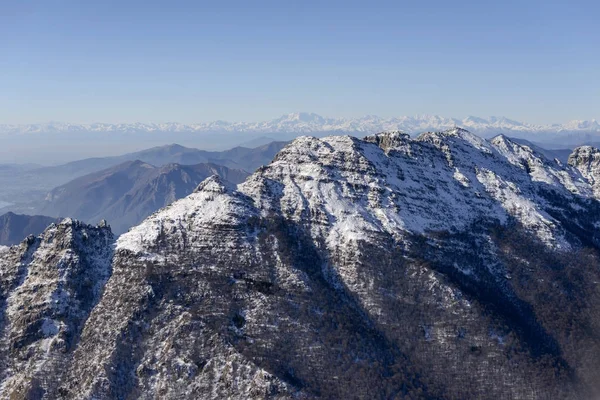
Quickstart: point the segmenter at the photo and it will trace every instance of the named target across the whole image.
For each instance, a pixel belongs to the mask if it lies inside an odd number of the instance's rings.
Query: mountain
[[[155,166],[162,166],[173,163],[187,165],[203,163],[213,163],[233,168],[243,169],[250,172],[262,165],[268,164],[279,150],[285,146],[286,142],[271,142],[255,148],[236,147],[226,151],[209,151],[189,148],[176,144],[156,147],[141,151],[113,157],[93,158],[80,160],[53,167],[45,167],[31,172],[45,176],[58,175],[70,176],[91,173],[129,161],[139,160]]]
[[[0,216],[0,245],[13,245],[18,243],[26,237],[30,235],[38,235],[44,231],[50,224],[58,222],[57,218],[37,215],[33,216],[27,215],[18,215],[10,212]]]
[[[0,390],[3,398],[41,399],[47,391],[51,390],[52,399],[60,397],[54,389],[60,382],[50,382],[51,376],[67,370],[69,366],[68,359],[77,345],[85,322],[103,294],[103,289],[112,272],[111,262],[114,244],[114,238],[108,226],[104,225],[96,227],[89,226],[67,218],[58,224],[52,224],[39,237],[30,236],[17,246],[0,248],[0,301],[2,305],[2,320],[0,324],[3,341],[0,350],[0,357],[2,386]]]
[[[95,223],[103,219],[111,222],[114,233],[119,234],[142,221],[148,215],[178,199],[189,195],[197,185],[207,177],[216,174],[235,183],[241,182],[249,175],[245,172],[214,164],[181,165],[172,163],[161,167],[156,167],[138,160],[129,161],[111,168],[80,177],[49,192],[43,202],[36,207],[39,212],[54,216],[64,215]]]
[[[568,159],[572,152],[572,149],[560,149],[545,148],[541,145],[533,143],[524,139],[515,138],[511,138],[511,140],[522,145],[526,146],[550,160],[556,159],[563,163],[567,163]]]
[[[192,148],[196,147],[213,150],[225,149],[243,144],[254,145],[264,142],[265,137],[285,142],[306,134],[318,137],[339,134],[360,137],[378,132],[398,130],[415,136],[424,131],[441,131],[458,127],[465,128],[480,136],[488,138],[501,134],[530,141],[544,148],[572,148],[582,145],[593,145],[600,142],[600,122],[596,120],[582,121],[578,120],[555,124],[533,124],[503,117],[481,117],[451,118],[433,115],[422,115],[385,118],[372,115],[356,118],[330,118],[311,113],[292,113],[271,120],[256,122],[233,122],[219,121],[191,124],[172,123],[82,124],[55,123],[31,125],[0,125],[0,137],[5,145],[0,151],[0,162],[28,162],[57,164],[69,160],[120,154],[138,149],[141,142],[148,146],[175,142]],[[44,143],[43,151],[31,146],[32,142]],[[122,159],[114,164],[104,166],[105,168],[126,161]],[[128,158],[147,161],[140,157]],[[235,167],[250,170],[242,166]],[[211,162],[199,160],[195,162]]]
[[[106,158],[112,162],[115,160],[126,160],[137,159],[158,166],[174,163],[189,165],[203,163],[213,163],[233,168],[243,169],[250,172],[261,166],[269,163],[281,148],[282,148],[288,143],[282,142],[271,141],[254,148],[242,147],[235,147],[231,149],[223,151],[209,151],[190,148],[175,144],[164,146],[160,146],[139,152],[127,154],[116,158]]]
[[[162,132],[167,133],[190,132],[197,133],[210,132],[214,133],[239,132],[268,134],[279,133],[294,134],[343,132],[349,134],[356,133],[366,134],[388,130],[400,130],[411,134],[415,134],[429,130],[436,131],[460,126],[478,134],[487,136],[502,133],[513,136],[526,135],[542,135],[549,136],[555,134],[566,136],[575,134],[586,133],[598,138],[600,134],[600,122],[594,119],[589,121],[575,120],[560,124],[539,125],[522,122],[503,117],[493,117],[484,118],[472,116],[460,119],[429,115],[406,116],[387,118],[370,115],[358,118],[330,118],[311,113],[291,113],[272,120],[259,122],[231,122],[220,121],[191,124],[170,123],[154,124],[135,123],[131,124],[73,124],[59,123],[28,125],[0,125],[0,132],[26,134],[42,132],[50,133],[71,132],[92,132],[151,133]]]
[[[600,392],[600,293],[597,286],[600,281],[600,205],[596,188],[600,151],[592,148],[576,148],[565,165],[503,135],[486,140],[462,129],[428,132],[413,138],[397,131],[357,138],[348,136],[302,137],[285,147],[268,166],[262,167],[236,187],[215,175],[203,181],[192,194],[158,211],[118,239],[114,248],[105,226],[89,227],[70,220],[51,227],[41,236],[0,252],[1,292],[4,303],[0,345],[2,392],[14,398],[207,398],[246,398],[555,399],[595,399]]]
[[[272,142],[254,148],[238,147],[223,151],[208,151],[189,148],[175,144],[157,147],[113,157],[89,158],[50,167],[27,168],[10,166],[0,167],[0,211],[16,211],[30,214],[35,212],[38,202],[52,189],[79,177],[106,169],[130,161],[138,160],[159,167],[174,163],[189,165],[204,163],[210,163],[227,166],[236,169],[242,169],[250,172],[262,165],[268,164],[279,150],[284,146],[286,142]]]
[[[568,163],[579,171],[587,180],[591,185],[595,196],[600,198],[600,150],[590,146],[583,146],[574,150],[568,159]]]

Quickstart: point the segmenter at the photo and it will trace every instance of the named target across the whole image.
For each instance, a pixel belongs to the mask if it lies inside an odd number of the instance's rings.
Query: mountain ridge
[[[103,224],[95,228],[68,221],[48,229],[45,234],[2,252],[0,289],[11,305],[5,313],[8,323],[0,333],[0,352],[10,367],[2,378],[2,389],[16,397],[40,395],[65,398],[266,398],[535,399],[593,399],[600,391],[600,343],[597,339],[600,328],[600,238],[596,233],[600,220],[600,204],[594,186],[599,170],[600,151],[586,148],[576,149],[565,165],[503,135],[487,140],[459,128],[441,132],[427,132],[414,138],[399,131],[376,134],[360,139],[351,136],[299,137],[279,152],[270,164],[260,168],[236,187],[213,175],[202,182],[190,195],[159,210],[118,239],[114,248]],[[78,302],[64,301],[66,309],[55,309],[52,302],[35,301],[35,313],[25,306],[27,299],[52,299],[58,278],[45,272],[63,268],[62,257],[72,254],[102,254],[101,260],[111,259],[109,279],[99,272],[102,294],[89,300],[95,306],[80,308]],[[66,326],[76,333],[65,348]],[[77,321],[64,318],[72,313],[81,317]],[[46,369],[34,367],[53,359]],[[41,272],[44,284],[36,287]]]
[[[119,235],[132,226],[136,225],[153,212],[190,193],[207,177],[216,174],[235,183],[243,181],[248,175],[245,171],[227,168],[221,165],[206,163],[187,165],[171,163],[156,167],[140,160],[134,160],[77,178],[50,191],[42,203],[38,204],[35,209],[39,213],[54,216],[67,216],[93,223],[103,220],[111,221],[113,233]]]
[[[233,169],[242,169],[248,171],[252,171],[262,165],[269,163],[280,148],[284,146],[285,142],[271,142],[254,148],[238,147],[223,151],[209,151],[186,147],[176,144],[160,146],[118,156],[86,158],[54,166],[41,167],[37,166],[25,169],[6,166],[4,170],[0,170],[0,184],[3,188],[2,196],[0,202],[3,211],[12,211],[29,214],[33,212],[32,204],[56,187],[61,186],[79,177],[106,169],[129,161],[140,160],[159,167],[172,163],[187,165],[206,163],[228,166]],[[2,200],[7,200],[7,205],[2,204]]]
[[[524,133],[545,134],[576,133],[581,132],[596,133],[600,132],[600,124],[596,119],[588,120],[574,120],[559,124],[531,124],[514,120],[504,117],[491,117],[485,118],[470,116],[463,118],[449,118],[436,115],[422,115],[385,118],[371,115],[357,118],[331,118],[312,113],[291,113],[271,120],[256,122],[233,122],[217,121],[191,124],[171,123],[128,123],[114,124],[104,123],[82,124],[56,123],[21,125],[0,125],[0,132],[13,133],[88,131],[93,132],[109,131],[114,132],[212,132],[295,133],[339,132],[352,133],[371,133],[392,130],[401,130],[413,134],[429,130],[438,131],[459,126],[479,134],[520,132]]]
[[[98,170],[99,166],[108,167],[128,161],[140,160],[158,167],[171,163],[190,165],[209,162],[223,165],[227,167],[252,170],[268,161],[286,142],[273,141],[253,148],[237,146],[225,151],[210,151],[187,147],[174,143],[116,156],[86,158],[81,160],[77,160],[60,165],[33,169],[34,173],[40,171],[59,174],[61,170],[85,170],[91,172]],[[242,158],[236,161],[236,155],[249,157],[249,159]],[[91,171],[85,164],[94,164]],[[254,152],[258,154],[253,159]],[[260,158],[263,153],[267,156]],[[259,158],[258,165],[255,158]]]

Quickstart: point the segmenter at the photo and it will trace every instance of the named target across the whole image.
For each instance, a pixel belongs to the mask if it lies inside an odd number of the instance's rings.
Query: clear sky
[[[221,119],[253,121],[268,119],[290,112],[307,111],[335,117],[356,117],[371,113],[385,117],[419,114],[438,114],[451,117],[501,115],[534,123],[562,122],[566,120],[600,118],[600,5],[595,1],[490,1],[434,0],[418,1],[288,0],[268,1],[40,0],[0,1],[0,123],[75,122],[153,122],[176,121],[186,123]]]

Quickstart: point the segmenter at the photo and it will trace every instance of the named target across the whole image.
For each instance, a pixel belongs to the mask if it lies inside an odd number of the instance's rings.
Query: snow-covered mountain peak
[[[506,156],[513,155],[516,153],[520,153],[525,152],[533,156],[534,152],[529,146],[520,144],[512,140],[507,135],[501,134],[496,136],[489,140],[491,144],[499,150],[502,154]],[[535,155],[539,157],[544,157],[540,153]]]
[[[452,150],[469,151],[467,148],[473,148],[476,153],[482,152],[488,154],[492,153],[492,147],[486,139],[476,135],[465,129],[456,127],[443,131],[425,132],[417,136],[416,140],[425,143],[429,143],[437,147],[449,157]]]
[[[317,123],[321,123],[325,121],[325,118],[315,113],[300,112],[298,113],[291,113],[283,116],[278,120],[281,122],[292,122]]]
[[[575,148],[569,158],[569,164],[575,166],[579,166],[583,164],[598,164],[600,161],[600,150],[594,147],[590,146],[580,146]]]
[[[416,212],[409,213],[396,224],[410,231],[421,232],[425,230],[448,229],[460,229],[464,222],[471,221],[474,215],[483,215],[503,221],[508,216],[516,218],[529,227],[549,243],[563,243],[559,227],[550,215],[544,211],[546,200],[539,195],[548,185],[555,191],[568,198],[572,193],[589,198],[599,196],[593,189],[594,181],[577,170],[554,159],[550,160],[533,148],[516,143],[504,135],[488,141],[463,129],[451,129],[443,132],[430,132],[413,139],[396,135],[390,135],[400,140],[394,143],[394,153],[387,154],[391,147],[380,146],[382,138],[388,138],[390,134],[373,135],[362,141],[346,137],[335,137],[321,139],[307,138],[297,142],[277,157],[275,161],[298,161],[299,174],[310,185],[315,185],[319,174],[349,169],[349,162],[361,170],[360,174],[366,181],[385,181],[383,194],[390,190],[406,196],[407,181],[400,186],[393,187],[390,183],[395,181],[395,174],[406,176],[403,172],[421,170],[421,176],[413,180],[416,188],[435,176],[441,181],[430,185],[437,188],[459,186],[474,191],[470,194],[462,193],[451,201],[448,197],[452,190],[447,190],[441,195],[432,194],[431,199],[414,201],[418,203],[424,202],[438,203],[445,198],[449,201],[444,214],[437,215],[437,210],[430,210],[425,205],[417,208],[429,210],[423,214]],[[480,208],[456,208],[456,204],[472,204],[471,196],[489,204]],[[386,157],[382,157],[366,147],[364,143],[373,143],[384,150]],[[400,161],[414,163],[418,160],[423,160],[410,167],[395,163]],[[445,164],[441,171],[435,170],[436,163]],[[382,173],[393,164],[398,165],[388,173]],[[341,179],[337,175],[324,178],[335,181]],[[380,215],[381,210],[372,210],[365,213]],[[429,150],[421,144],[433,145],[435,151]],[[290,215],[302,215],[301,211],[297,209]],[[399,215],[392,215],[390,219],[398,219]],[[449,215],[458,216],[454,221]],[[316,193],[311,189],[311,197]],[[419,214],[418,222],[414,219]]]
[[[50,224],[48,228],[42,233],[41,237],[52,237],[56,232],[60,231],[72,236],[74,234],[84,233],[90,230],[97,230],[102,231],[105,236],[112,236],[110,229],[110,227],[106,221],[102,221],[98,225],[94,226],[73,218],[68,217],[59,221],[59,222]]]
[[[486,119],[474,116],[469,116],[462,121],[474,124],[485,124],[490,122],[490,120],[496,120],[496,118],[494,117],[492,117],[488,120],[486,120]]]
[[[178,230],[178,226],[201,227],[216,223],[237,226],[246,220],[244,213],[250,215],[279,213],[294,221],[311,221],[314,234],[329,243],[345,240],[363,240],[382,233],[400,237],[408,233],[463,229],[477,219],[502,222],[514,217],[550,246],[566,246],[559,223],[545,211],[546,201],[540,195],[541,184],[549,185],[567,199],[572,193],[592,198],[592,183],[575,168],[563,166],[504,136],[498,136],[489,141],[460,128],[453,128],[445,131],[424,133],[413,139],[403,132],[394,131],[368,136],[362,140],[349,136],[333,136],[322,138],[300,136],[280,151],[271,164],[260,169],[236,188],[217,177],[210,177],[200,184],[192,196],[174,203],[120,238],[119,247],[137,251],[159,239],[160,232]]]
[[[322,228],[316,228],[331,244],[346,234],[348,239],[366,238],[376,232],[386,232],[394,236],[401,236],[406,232],[422,232],[440,230],[460,230],[479,218],[506,221],[507,217],[515,218],[552,246],[566,246],[557,222],[544,209],[545,200],[538,196],[538,182],[550,184],[567,197],[572,193],[590,196],[589,185],[573,170],[559,165],[535,154],[529,148],[499,137],[490,142],[459,127],[442,132],[428,132],[413,140],[401,133],[385,133],[369,136],[362,140],[344,136],[334,136],[321,139],[310,137],[299,138],[282,150],[272,164],[254,174],[240,189],[264,209],[281,210],[287,217],[300,221],[312,216],[318,216]],[[263,190],[268,186],[277,190]]]
[[[274,159],[274,163],[284,161],[294,163],[301,163],[315,161],[319,160],[321,157],[325,157],[334,150],[330,142],[338,142],[350,146],[359,139],[353,137],[347,136],[330,137],[330,141],[327,142],[312,136],[300,136],[293,141],[279,152]]]
[[[583,130],[596,131],[600,130],[600,123],[595,119],[585,121],[587,120],[573,120],[566,123],[562,125],[560,129],[565,130]]]
[[[181,240],[197,232],[203,232],[213,226],[229,226],[233,228],[240,226],[249,218],[257,213],[250,201],[244,196],[236,191],[234,186],[215,175],[208,178],[202,182],[194,192],[187,197],[177,201],[157,212],[118,238],[117,249],[151,255],[160,254],[161,240],[166,232],[174,238],[179,236]]]
[[[486,140],[474,134],[468,130],[463,128],[458,127],[454,127],[441,131],[435,131],[425,132],[418,136],[421,137],[452,137],[457,138],[471,142],[483,142]]]
[[[265,134],[282,133],[288,134],[343,133],[357,136],[390,130],[398,130],[414,135],[427,131],[442,131],[459,126],[479,135],[489,137],[503,132],[515,136],[528,137],[539,136],[540,141],[558,135],[589,135],[594,136],[600,134],[600,125],[597,120],[581,121],[572,121],[562,124],[539,125],[516,121],[505,117],[492,117],[484,118],[473,116],[465,118],[450,118],[434,115],[403,116],[386,118],[371,115],[355,118],[331,118],[312,113],[301,112],[288,114],[271,120],[255,122],[236,122],[216,121],[190,124],[172,123],[147,123],[113,124],[106,123],[80,124],[57,123],[22,125],[0,125],[0,133],[17,133],[21,134],[42,133],[89,132],[113,132],[130,133],[153,132],[184,132],[207,133],[228,132]]]
[[[375,143],[380,147],[385,150],[389,150],[395,148],[405,145],[408,140],[410,140],[410,135],[404,132],[400,131],[387,131],[373,135],[366,136],[364,139],[365,141]]]
[[[235,190],[235,186],[221,178],[219,175],[215,174],[207,178],[197,186],[197,187],[194,191],[195,193],[200,192],[226,193],[230,193]]]
[[[574,168],[581,173],[582,176],[589,182],[593,189],[594,195],[598,198],[600,198],[600,150],[590,146],[581,146],[574,149],[574,150],[568,159],[568,165]]]
[[[600,170],[600,150],[591,146],[581,146],[574,149],[568,159],[568,164],[577,169],[585,176],[595,182],[598,181]]]
[[[491,143],[503,143],[511,140],[509,137],[504,134],[499,134],[489,139]]]

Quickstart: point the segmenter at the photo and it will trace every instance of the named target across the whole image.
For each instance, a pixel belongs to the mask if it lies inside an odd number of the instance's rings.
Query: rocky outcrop
[[[600,150],[590,146],[582,146],[575,149],[568,159],[568,164],[580,171],[587,181],[591,184],[596,197],[600,197]]]
[[[0,391],[5,398],[56,398],[60,380],[69,365],[70,358],[78,344],[81,331],[90,313],[101,297],[105,283],[111,275],[112,247],[113,237],[109,227],[94,227],[69,219],[49,227],[38,237],[30,236],[20,244],[4,250],[0,257],[0,300],[2,307],[0,354],[2,384]]]

